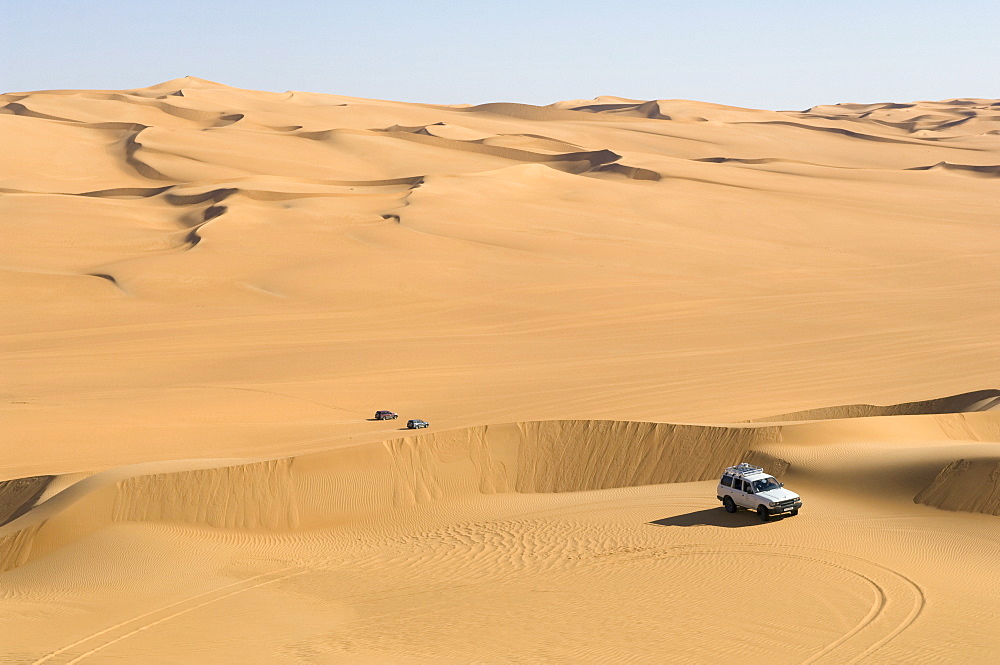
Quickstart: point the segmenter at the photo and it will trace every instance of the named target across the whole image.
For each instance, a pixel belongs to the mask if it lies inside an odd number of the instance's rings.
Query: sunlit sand
[[[251,92],[191,77],[130,91],[48,91],[0,95],[0,368],[0,594],[0,663],[713,663],[996,663],[1000,529],[1000,299],[1000,102],[979,99],[825,106],[781,113],[680,100],[642,101],[611,97],[536,105],[437,106],[304,93]],[[750,512],[725,513],[715,495],[721,469],[744,460],[763,466],[804,499],[801,514],[763,522]],[[373,420],[378,409],[395,410],[398,420]],[[427,430],[404,430],[414,417],[430,422]]]

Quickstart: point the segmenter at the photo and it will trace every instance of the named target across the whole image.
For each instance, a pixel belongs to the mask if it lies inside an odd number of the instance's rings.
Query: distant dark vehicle
[[[407,422],[407,429],[416,429],[425,428],[429,427],[429,423],[423,420],[417,419],[412,419]]]
[[[398,418],[398,414],[387,410],[379,410],[375,412],[375,420],[387,420],[394,419]]]

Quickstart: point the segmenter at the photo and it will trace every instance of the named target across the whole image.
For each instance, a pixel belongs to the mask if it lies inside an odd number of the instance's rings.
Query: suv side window
[[[746,482],[746,481],[741,480],[737,479],[736,481],[736,485],[735,489],[739,490],[740,491],[747,491]]]
[[[733,484],[733,478],[728,475],[724,475],[721,480],[721,484],[726,487],[731,487]]]

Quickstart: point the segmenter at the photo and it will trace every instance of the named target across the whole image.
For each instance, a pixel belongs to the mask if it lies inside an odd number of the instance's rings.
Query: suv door
[[[747,480],[737,479],[734,482],[734,490],[733,499],[736,504],[745,508],[756,509],[756,500],[751,491],[751,485]]]

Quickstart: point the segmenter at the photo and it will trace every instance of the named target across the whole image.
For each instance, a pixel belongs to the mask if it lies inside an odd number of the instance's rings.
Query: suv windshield
[[[780,484],[772,477],[767,477],[767,478],[755,480],[752,481],[753,492],[756,493],[772,490],[780,488]]]

